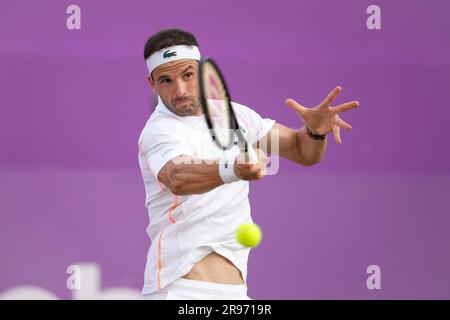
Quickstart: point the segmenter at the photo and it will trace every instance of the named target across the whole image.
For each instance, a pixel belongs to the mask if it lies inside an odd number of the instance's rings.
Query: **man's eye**
[[[168,79],[165,79],[161,80],[161,83],[168,83],[171,81]]]
[[[188,78],[192,77],[193,73],[186,73],[185,76],[186,77]]]

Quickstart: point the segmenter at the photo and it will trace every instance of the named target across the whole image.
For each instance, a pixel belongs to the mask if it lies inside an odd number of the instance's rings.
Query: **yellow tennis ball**
[[[257,224],[251,223],[247,223],[240,225],[236,232],[236,238],[238,242],[244,246],[249,247],[255,247],[261,242],[262,238],[262,233],[260,228]]]

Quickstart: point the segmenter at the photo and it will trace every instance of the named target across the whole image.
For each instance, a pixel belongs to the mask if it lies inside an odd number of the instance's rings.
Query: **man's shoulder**
[[[243,113],[247,116],[252,116],[259,115],[259,114],[256,110],[249,106],[241,103],[239,103],[232,101],[231,103],[234,111],[237,113]]]
[[[151,139],[153,137],[164,135],[172,135],[179,131],[183,128],[183,124],[176,117],[172,117],[164,114],[153,113],[149,118],[141,131],[139,138],[139,141]]]
[[[235,101],[231,101],[231,106],[232,104],[233,109],[245,109],[243,110],[251,109],[251,108],[243,104],[239,103]]]
[[[183,124],[180,120],[180,119],[173,115],[165,114],[167,113],[158,112],[158,110],[155,110],[150,116],[147,121],[145,125],[143,130],[151,130],[169,128],[171,129],[177,126],[179,126]]]
[[[235,102],[231,102],[234,111],[239,121],[239,118],[244,118],[249,121],[254,121],[254,119],[260,117],[259,113],[255,111],[255,110],[248,106],[240,103]]]

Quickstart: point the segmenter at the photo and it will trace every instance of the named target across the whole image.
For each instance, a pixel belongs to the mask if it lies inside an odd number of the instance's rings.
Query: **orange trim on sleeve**
[[[148,169],[153,178],[156,180],[160,189],[160,190],[164,190],[165,186],[159,181],[152,171],[150,165],[149,161],[150,161],[148,157],[142,152],[141,146],[139,143],[139,149],[140,153],[145,159],[147,166]]]
[[[161,246],[163,235],[165,228],[161,231],[161,233],[158,242],[158,261],[157,280],[158,290],[161,289],[161,277],[162,263]],[[169,212],[169,219],[173,225],[177,221],[172,217],[172,213],[174,209],[178,206],[178,195],[175,195],[173,204]]]
[[[157,282],[158,290],[161,289],[160,276],[160,275],[162,268],[161,250],[161,245],[164,229],[161,232],[158,243],[158,263],[157,278]]]
[[[174,209],[178,206],[178,195],[175,195],[174,202],[172,207],[169,213],[169,219],[173,225],[176,222],[172,216],[172,213]]]

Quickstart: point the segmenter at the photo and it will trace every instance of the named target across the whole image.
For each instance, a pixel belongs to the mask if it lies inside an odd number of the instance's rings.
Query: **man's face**
[[[148,80],[151,85],[161,98],[165,104],[171,111],[180,116],[202,115],[202,111],[198,95],[198,61],[191,59],[180,59],[182,60],[173,61],[159,66],[152,72],[153,78],[149,75]]]

